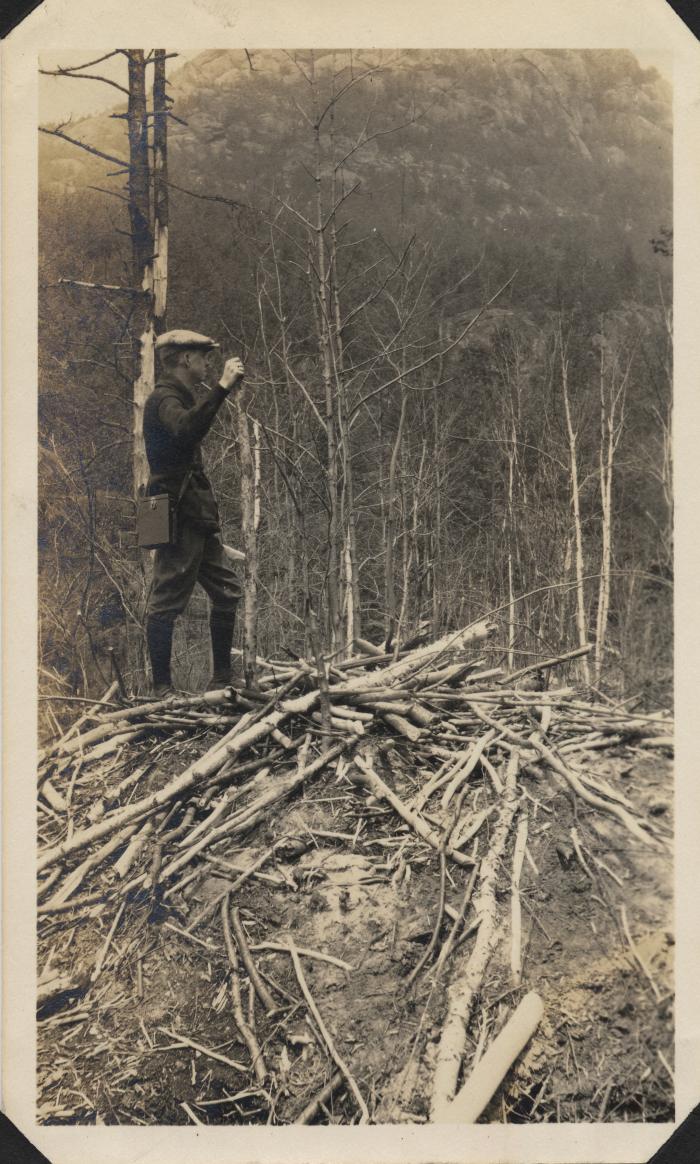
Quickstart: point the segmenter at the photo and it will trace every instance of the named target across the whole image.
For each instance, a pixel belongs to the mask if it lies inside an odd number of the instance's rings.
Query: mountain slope
[[[334,90],[347,89],[321,123],[326,177],[332,160],[350,154],[338,173],[339,189],[360,183],[344,209],[344,219],[361,230],[371,225],[394,239],[411,232],[453,248],[465,235],[513,250],[539,245],[567,247],[575,237],[601,259],[629,244],[637,262],[650,260],[648,239],[661,223],[670,223],[672,134],[669,87],[654,69],[642,69],[627,51],[408,51],[389,54],[309,53],[254,52],[251,57],[235,50],[210,50],[174,72],[170,87],[176,115],[187,123],[170,122],[170,179],[198,192],[222,195],[260,207],[274,204],[274,192],[305,212],[314,204],[316,156],[313,123]],[[61,141],[41,135],[41,184],[61,194],[104,182],[107,164]],[[78,123],[66,131],[116,156],[126,156],[124,121],[104,115]]]

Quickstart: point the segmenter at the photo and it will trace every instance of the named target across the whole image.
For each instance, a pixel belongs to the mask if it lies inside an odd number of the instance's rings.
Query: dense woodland
[[[662,78],[626,52],[268,53],[209,51],[170,74],[168,325],[210,333],[247,365],[243,410],[224,410],[204,446],[229,542],[248,550],[247,601],[260,655],[310,654],[314,639],[340,659],[353,638],[403,644],[425,628],[436,636],[495,611],[501,627],[492,657],[517,666],[591,642],[595,647],[578,678],[624,696],[642,693],[650,705],[670,697],[672,608],[671,361],[671,94]],[[133,529],[133,351],[141,326],[136,295],[75,284],[133,287],[124,170],[55,136],[41,134],[40,162],[39,524],[41,676],[46,694],[98,694],[111,681],[114,656],[132,691],[146,689],[143,629],[150,557],[137,553]],[[206,600],[200,593],[178,627],[175,668],[182,686],[201,684],[207,672]],[[108,155],[124,153],[125,121],[118,103],[113,112],[62,129]]]

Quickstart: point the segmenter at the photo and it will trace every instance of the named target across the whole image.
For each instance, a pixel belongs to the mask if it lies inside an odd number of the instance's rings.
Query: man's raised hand
[[[226,361],[219,383],[220,387],[225,391],[229,391],[240,386],[244,376],[244,367],[242,362],[238,357],[233,357]]]

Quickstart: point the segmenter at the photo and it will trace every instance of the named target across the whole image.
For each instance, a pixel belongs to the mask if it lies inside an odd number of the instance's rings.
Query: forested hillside
[[[167,324],[212,334],[246,363],[248,429],[259,488],[257,626],[260,655],[309,652],[310,609],[317,615],[325,648],[342,658],[344,645],[356,638],[405,643],[426,623],[435,635],[496,610],[501,629],[492,653],[516,666],[590,642],[595,646],[584,680],[653,702],[668,697],[671,677],[672,489],[671,484],[671,105],[667,84],[625,51],[463,51],[293,54],[212,50],[172,73],[169,130],[170,258]],[[133,532],[131,355],[136,327],[133,295],[76,286],[78,281],[123,288],[130,280],[123,170],[56,137],[40,134],[40,480],[41,658],[46,690],[84,694],[109,683],[112,647],[132,691],[145,686],[142,642],[149,563],[135,549]],[[221,417],[205,445],[229,543],[240,544],[240,420],[232,409]],[[181,685],[200,684],[207,670],[203,595],[182,622],[176,667]],[[125,121],[115,112],[64,127],[62,132],[117,158],[125,154]]]

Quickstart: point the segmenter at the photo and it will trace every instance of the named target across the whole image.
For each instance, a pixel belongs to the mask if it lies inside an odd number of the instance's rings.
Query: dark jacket
[[[218,509],[211,485],[204,471],[200,443],[209,430],[227,393],[218,386],[210,390],[201,387],[192,391],[174,379],[163,375],[147,400],[144,408],[143,433],[150,474],[147,490],[149,495],[166,491],[176,502],[186,474],[191,469],[191,475],[179,504],[178,517],[208,531],[218,531],[220,527]]]

